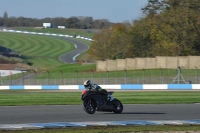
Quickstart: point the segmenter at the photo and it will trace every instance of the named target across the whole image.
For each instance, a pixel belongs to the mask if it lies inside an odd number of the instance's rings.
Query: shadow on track
[[[166,114],[166,113],[152,112],[122,112],[121,115],[128,114],[146,114],[153,115]],[[112,112],[108,112],[110,113],[102,113],[105,114],[116,114]]]

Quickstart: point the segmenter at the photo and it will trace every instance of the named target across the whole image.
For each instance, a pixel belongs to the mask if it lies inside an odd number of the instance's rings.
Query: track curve
[[[86,44],[82,42],[69,38],[61,38],[63,39],[70,42],[74,44],[76,48],[74,50],[64,54],[59,57],[60,60],[65,63],[74,63],[75,57],[81,53],[87,51],[89,48],[90,47]]]
[[[124,105],[124,111],[120,114],[116,114],[109,112],[96,112],[95,114],[91,115],[88,114],[84,112],[81,105],[58,105],[36,106],[4,106],[0,107],[0,124],[17,124],[32,123],[67,122],[72,122],[95,121],[114,121],[137,120],[179,120],[196,119],[200,119],[200,115],[199,111],[200,107],[200,104],[131,104],[129,105]]]

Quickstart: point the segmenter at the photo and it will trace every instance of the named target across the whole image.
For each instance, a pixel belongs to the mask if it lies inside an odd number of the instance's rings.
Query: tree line
[[[95,35],[93,38],[95,40],[89,50],[89,55],[95,58],[100,60],[113,59],[118,59],[140,57],[170,56],[177,56],[200,55],[200,0],[148,0],[148,4],[144,8],[140,9],[144,12],[144,17],[136,21],[130,26],[120,23],[112,25],[110,29],[103,29],[101,33]]]
[[[110,27],[113,23],[108,21],[107,19],[99,19],[95,20],[91,17],[77,17],[63,18],[65,17],[45,18],[40,19],[34,18],[28,18],[20,16],[21,17],[9,17],[7,12],[4,12],[3,17],[0,17],[0,26],[7,27],[24,27],[22,26],[31,27],[42,27],[43,25],[43,23],[50,23],[55,26],[64,26],[68,28],[83,29],[101,29]]]

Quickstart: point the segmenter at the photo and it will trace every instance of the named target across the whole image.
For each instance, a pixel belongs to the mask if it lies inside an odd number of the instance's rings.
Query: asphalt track
[[[81,105],[59,105],[37,106],[4,106],[0,107],[0,124],[15,124],[36,123],[40,123],[63,122],[74,122],[105,121],[115,121],[138,120],[186,120],[191,119],[195,120],[200,119],[200,115],[199,111],[200,107],[200,104],[134,104],[128,105],[124,105],[124,111],[120,114],[115,114],[111,112],[96,112],[95,114],[91,115],[84,112]]]
[[[60,56],[59,58],[62,62],[67,63],[74,63],[75,57],[79,55],[79,54],[88,50],[89,48],[90,47],[86,44],[82,42],[69,38],[61,38],[72,43],[75,45],[75,49],[74,50]]]

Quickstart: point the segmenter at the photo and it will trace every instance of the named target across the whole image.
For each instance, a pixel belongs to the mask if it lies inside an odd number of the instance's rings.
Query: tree
[[[90,56],[95,57],[96,57],[96,59],[104,60],[109,59],[115,59],[126,58],[128,53],[127,53],[130,42],[129,32],[125,25],[121,24],[114,24],[110,29],[106,29],[102,30],[100,34],[96,34],[92,39],[96,41],[93,41],[92,45],[88,51]]]
[[[153,51],[151,52],[155,55],[173,55],[177,56],[184,55],[196,55],[200,54],[200,39],[199,33],[200,25],[200,13],[199,9],[200,5],[200,0],[159,0],[161,1],[155,0],[149,0],[148,5],[143,9],[147,15],[145,18],[140,20],[134,24],[132,32],[133,36],[132,43],[135,53],[140,50],[137,55],[142,54],[139,56],[145,56],[142,50],[137,49],[142,47],[146,49],[149,48],[148,52],[149,51]],[[144,45],[145,42],[151,44],[149,45]],[[145,26],[147,28],[141,28]],[[141,33],[145,31],[147,33]],[[140,28],[140,30],[136,29]],[[139,43],[139,45],[135,44]]]
[[[79,20],[77,17],[71,17],[66,20],[66,25],[65,23],[66,27],[71,28],[79,28],[78,24]]]
[[[3,19],[4,18],[0,17],[0,26],[3,26]]]
[[[139,21],[135,22],[130,32],[131,36],[131,46],[128,53],[129,53],[130,57],[153,57],[155,53],[154,54],[152,50],[153,44],[153,43],[151,39],[151,35],[150,32],[152,27],[151,23],[151,19],[147,18],[144,18]]]
[[[8,15],[7,12],[4,12],[3,17],[4,20],[8,19]]]
[[[109,29],[106,29],[102,30],[99,34],[95,34],[93,38],[93,40],[96,40],[94,41],[93,41],[91,46],[89,50],[88,51],[89,56],[95,58],[99,60],[103,60],[110,59],[111,55],[110,50],[112,46],[110,42],[109,43],[109,39],[111,36],[111,30]]]
[[[148,16],[152,16],[156,14],[158,14],[163,10],[163,6],[162,2],[161,2],[158,0],[148,0],[148,4],[143,8],[142,9],[144,14],[146,14]]]
[[[128,56],[128,50],[130,43],[130,36],[129,31],[126,26],[126,25],[119,23],[112,26],[112,31],[111,36],[109,40],[112,45],[111,50],[110,52],[112,53],[111,58],[114,59],[122,59],[128,57],[127,54]]]
[[[192,0],[176,0],[178,1],[172,0],[168,0],[169,8],[168,6],[168,11],[165,12],[158,15],[159,20],[155,21],[158,28],[167,38],[169,43],[174,43],[176,46],[176,55],[192,55],[197,54],[196,48],[195,50],[194,47],[194,43],[197,38],[196,36],[198,36],[199,38],[198,31],[194,31],[193,27],[197,26],[196,23],[197,22],[199,21],[198,17],[199,15],[199,11],[193,9],[196,9],[194,8],[190,8],[191,3],[196,2]],[[158,23],[163,22],[160,24]]]
[[[7,26],[7,22],[8,16],[7,12],[4,12],[3,17],[3,26]]]

